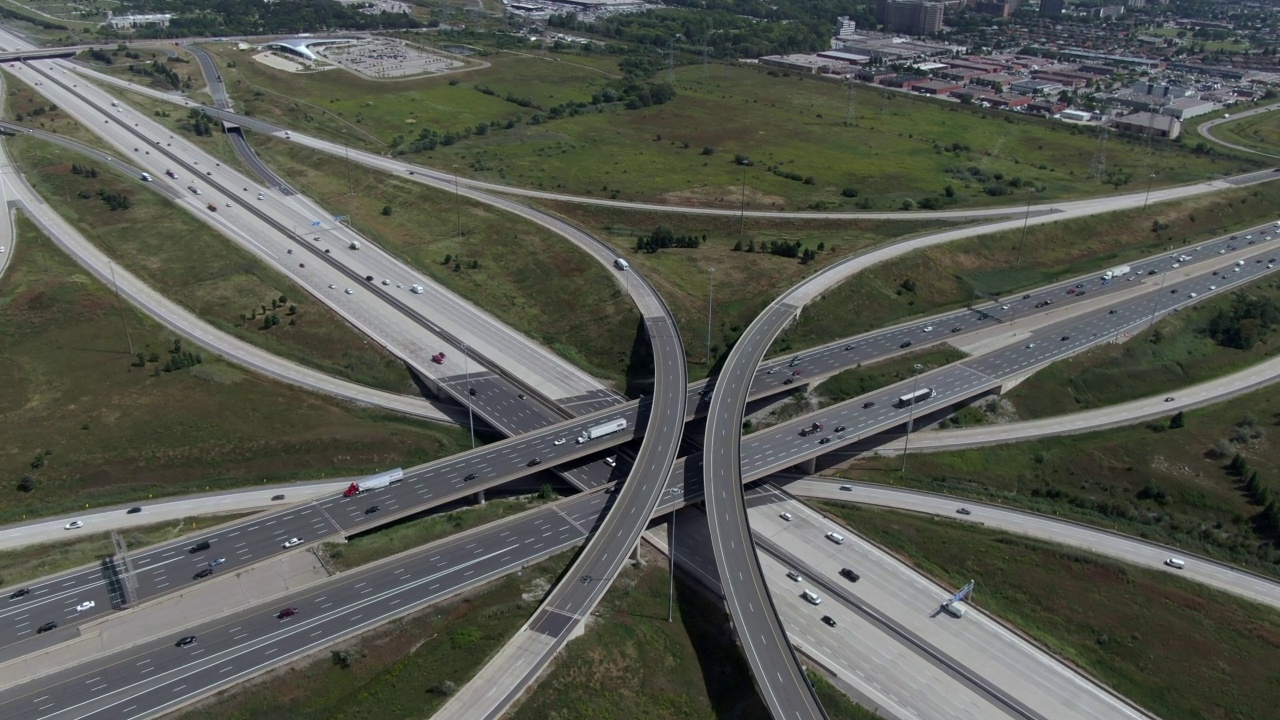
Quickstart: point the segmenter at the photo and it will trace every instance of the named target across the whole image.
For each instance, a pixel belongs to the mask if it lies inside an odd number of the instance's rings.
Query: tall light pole
[[[669,574],[669,601],[668,622],[672,623],[674,619],[674,574],[676,567],[676,517],[677,513],[673,513],[668,516],[670,520],[669,545],[669,557],[670,561]]]
[[[464,353],[464,363],[466,378],[466,390],[468,406],[469,427],[470,433],[471,447],[474,451],[475,445],[472,400],[472,388],[469,377],[469,363],[468,346],[464,343],[460,346]]]
[[[1150,319],[1148,329],[1153,327],[1156,315],[1158,310],[1159,300],[1161,296],[1164,284],[1168,273],[1166,272],[1162,273],[1160,286],[1153,300],[1153,305]]]
[[[915,396],[918,386],[918,378],[923,366],[918,363],[914,365],[914,373],[912,401],[909,407],[909,413],[908,422],[906,426],[906,434],[904,440],[902,474],[905,474],[907,466],[907,457],[909,445],[909,440],[913,422],[914,407],[916,403]]]
[[[1033,196],[1029,194],[1028,199],[1021,236],[1018,248],[1017,257],[1015,265],[1020,265],[1024,243],[1029,222],[1029,217]]]
[[[746,177],[747,163],[749,160],[742,164],[742,181],[741,188],[740,211],[740,226],[739,231],[740,235],[744,234],[745,222],[745,203]]]
[[[462,230],[460,214],[459,185],[458,179],[457,164],[453,165],[455,185],[455,212],[457,219],[457,237],[460,239],[462,235]]]
[[[713,307],[714,285],[714,279],[715,267],[708,268],[709,286],[707,329],[707,335],[706,364],[710,366],[710,361],[712,341],[712,325]]]
[[[1149,181],[1148,186],[1144,200],[1143,211],[1145,211],[1149,202],[1152,185],[1155,176],[1154,172],[1149,175]]]

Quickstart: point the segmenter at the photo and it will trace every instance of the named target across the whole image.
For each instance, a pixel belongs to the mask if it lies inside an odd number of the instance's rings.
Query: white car
[[[934,329],[931,325],[923,328],[923,332],[930,332]]]
[[[843,544],[845,541],[845,537],[839,533],[833,531],[826,533],[825,537],[832,542],[836,544]]]
[[[5,251],[5,246],[0,246],[0,253],[6,252]]]
[[[349,295],[352,294],[353,294],[353,290],[351,288],[347,288],[344,292]]]
[[[801,574],[793,570],[788,572],[787,575],[788,578],[796,582],[801,582],[802,578]]]
[[[559,438],[553,442],[553,445],[559,446],[565,444],[567,440],[566,438]]]
[[[793,518],[792,514],[788,512],[781,512],[780,517],[784,520],[790,522]]]
[[[332,284],[332,283],[328,285],[329,289],[334,289],[336,288],[336,284]]]
[[[281,546],[286,549],[294,547],[302,542],[301,538],[294,537],[289,539]]]
[[[1210,287],[1209,285],[1209,290],[1212,291],[1217,289],[1217,286],[1215,285],[1211,285]]]
[[[68,530],[81,528],[85,525],[82,521],[76,520],[68,523],[64,526],[64,529]]]
[[[1195,298],[1199,295],[1198,294],[1194,292],[1190,292],[1188,296],[1190,298]]]
[[[389,279],[384,279],[380,283],[384,286],[389,286],[391,283]]]
[[[616,457],[611,457],[604,458],[603,462],[607,465],[611,467],[616,467]]]
[[[91,600],[90,601],[86,601],[76,606],[76,612],[82,612],[91,609],[95,607],[95,602]]]
[[[208,563],[209,567],[215,567],[222,564],[226,561],[225,557],[219,557],[213,560]]]

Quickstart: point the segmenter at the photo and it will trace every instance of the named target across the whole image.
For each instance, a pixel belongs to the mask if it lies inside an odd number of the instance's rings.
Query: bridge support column
[[[796,466],[803,474],[814,474],[816,471],[816,458],[810,458],[800,462]]]
[[[477,504],[482,506],[486,504],[485,494],[485,490],[480,490],[475,493],[475,498]]]

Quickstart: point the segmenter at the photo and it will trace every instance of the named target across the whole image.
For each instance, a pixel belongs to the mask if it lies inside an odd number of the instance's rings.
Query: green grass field
[[[836,374],[824,381],[813,392],[821,396],[823,405],[832,405],[912,377],[916,364],[921,366],[920,372],[925,372],[964,359],[966,354],[947,345],[914,352],[870,365],[852,368]]]
[[[840,477],[917,488],[1033,510],[1131,534],[1206,555],[1280,578],[1280,543],[1259,525],[1262,509],[1245,491],[1243,480],[1227,468],[1233,454],[1240,453],[1268,486],[1280,486],[1280,463],[1271,408],[1280,404],[1280,387],[1273,386],[1209,407],[1184,413],[1185,427],[1168,430],[1167,420],[1091,433],[951,452],[911,454],[905,476],[900,459],[867,457],[838,472]]]
[[[1280,698],[1280,666],[1273,662],[1280,639],[1280,613],[1185,580],[1170,572],[1141,569],[1072,549],[950,521],[821,502],[820,507],[903,556],[925,572],[957,587],[975,578],[974,603],[1023,630],[1061,656],[1160,717],[1175,720],[1270,717]]]
[[[275,670],[249,684],[224,691],[182,713],[188,720],[323,720],[336,717],[354,720],[417,720],[431,716],[456,688],[461,688],[529,617],[546,591],[572,559],[573,552],[566,552],[506,577],[458,599],[436,605],[375,629],[324,653]],[[350,667],[342,667],[332,655],[333,651],[350,650]]]
[[[854,102],[854,127],[845,126],[850,97],[841,85],[750,66],[715,65],[705,72],[700,64],[677,68],[677,98],[668,104],[632,111],[612,107],[538,125],[519,124],[421,154],[414,159],[438,168],[458,167],[473,177],[530,187],[628,199],[738,206],[744,181],[751,188],[747,200],[752,207],[782,209],[809,207],[900,209],[904,202],[933,198],[942,204],[985,205],[1023,202],[1034,191],[1039,200],[1107,194],[1114,188],[1087,176],[1098,138],[1078,128],[859,87]],[[616,67],[578,56],[541,52],[488,54],[489,68],[449,77],[379,84],[333,73],[299,76],[268,68],[225,46],[216,46],[230,88],[246,111],[287,126],[382,150],[400,135],[412,138],[422,128],[454,133],[482,122],[530,119],[538,110],[502,100],[507,92],[547,108],[568,101],[586,101],[617,73]],[[1149,157],[1146,144],[1113,138],[1108,145],[1108,168],[1132,189],[1134,179],[1155,171],[1162,186],[1257,168],[1257,160],[1195,155],[1176,144],[1159,144]],[[774,168],[814,179],[806,184],[772,174]],[[736,154],[749,155],[756,163],[745,169],[733,162]],[[988,196],[987,185],[1001,185],[1009,194]],[[477,92],[476,85],[491,87],[497,97]],[[859,191],[856,197],[845,197],[846,187]]]
[[[22,123],[35,129],[65,136],[106,152],[114,152],[106,143],[85,126],[42,96],[36,93],[33,88],[25,83],[32,75],[6,68],[4,114],[5,119]]]
[[[344,321],[274,269],[213,230],[163,196],[148,190],[141,182],[106,167],[99,167],[77,152],[22,137],[9,148],[16,165],[23,169],[34,188],[66,219],[118,263],[161,292],[180,303],[212,325],[278,355],[352,381],[397,392],[417,392],[404,363],[369,342]],[[96,195],[99,190],[129,196],[132,208],[114,211]],[[286,299],[285,307],[277,311],[282,323],[264,331],[265,304],[268,308],[283,295]],[[72,173],[73,163],[97,167],[97,179]]]
[[[512,214],[478,203],[457,199],[451,194],[297,147],[287,141],[256,137],[253,144],[265,161],[297,187],[337,215],[350,215],[355,228],[387,250],[484,310],[602,379],[619,381],[624,377],[640,316],[609,270],[564,238]],[[461,217],[462,237],[457,235]]]
[[[761,310],[779,294],[806,277],[847,256],[898,237],[949,226],[941,222],[771,220],[707,216],[683,216],[544,201],[548,210],[567,218],[615,247],[652,283],[675,314],[682,333],[691,379],[703,378],[708,372],[707,318],[708,299],[715,300],[709,365],[714,366]],[[697,248],[667,248],[654,253],[636,251],[636,238],[650,235],[659,226],[666,226],[679,235],[705,236],[707,241]],[[760,251],[769,242],[797,242],[812,250],[823,250],[809,263]],[[745,252],[749,244],[757,248],[757,252]]]
[[[1099,346],[1083,354],[1057,362],[1038,372],[1012,390],[1007,396],[1017,409],[1019,417],[1026,419],[1051,416],[1115,404],[1166,392],[1176,394],[1178,389],[1228,374],[1275,356],[1280,350],[1276,342],[1264,340],[1246,350],[1219,345],[1204,332],[1214,314],[1230,310],[1236,293],[1211,298],[1179,313],[1167,316],[1123,344]],[[1239,289],[1247,296],[1280,302],[1280,281],[1269,277]]]
[[[74,540],[36,545],[9,550],[0,550],[0,585],[11,585],[84,566],[116,553],[109,533],[79,536]],[[253,513],[242,513],[188,518],[132,528],[121,533],[131,551],[170,540],[200,528],[208,528],[232,522]]]
[[[975,292],[1005,295],[1091,272],[1274,219],[1280,200],[1280,182],[1226,191],[1181,201],[1151,205],[1145,212],[1138,209],[1075,219],[1027,229],[1025,242],[1019,229],[950,243],[896,258],[852,277],[807,306],[801,317],[776,341],[773,353],[808,347],[947,309],[962,307],[975,298]]]
[[[1280,155],[1280,112],[1272,111],[1234,120],[1214,127],[1212,131],[1215,138],[1273,155]]]
[[[347,543],[325,543],[323,549],[336,571],[347,570],[425,545],[431,542],[520,513],[556,499],[553,493],[491,500],[482,505],[470,506],[440,514],[435,514],[398,523],[351,538]]]
[[[11,263],[0,282],[0,358],[7,370],[0,386],[0,422],[6,441],[0,446],[1,522],[70,513],[83,508],[135,502],[152,498],[294,479],[356,475],[396,466],[410,466],[469,448],[466,431],[366,410],[257,377],[184,342],[183,350],[203,354],[203,364],[169,373],[159,369],[171,357],[174,335],[126,305],[122,313],[113,294],[82,271],[21,217]],[[34,492],[14,489],[25,474],[37,480]],[[147,362],[140,368],[129,351],[129,341]]]

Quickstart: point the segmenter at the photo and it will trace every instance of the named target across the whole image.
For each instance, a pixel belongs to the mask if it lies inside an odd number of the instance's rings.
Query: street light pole
[[[121,301],[118,286],[114,274],[114,263],[109,260],[109,270],[116,298],[116,303],[129,348],[130,355],[134,355],[134,350],[128,330],[127,325],[126,318]]]
[[[1153,301],[1153,305],[1150,319],[1148,329],[1153,327],[1158,308],[1159,301],[1168,272],[1162,273],[1160,286]]]
[[[464,363],[466,378],[466,390],[468,406],[469,427],[470,433],[471,449],[475,450],[474,426],[472,400],[472,388],[469,377],[469,363],[468,346],[464,343],[460,345],[464,353]]]
[[[912,401],[909,407],[909,415],[904,442],[902,473],[905,475],[907,464],[907,457],[909,446],[909,440],[912,427],[915,402],[915,394],[918,388],[918,381],[919,373],[923,366],[918,363],[914,365],[914,373]]]
[[[1016,265],[1020,265],[1024,243],[1029,222],[1029,217],[1033,196],[1029,194],[1027,206],[1024,218],[1024,223],[1018,248],[1017,258],[1015,264]]]
[[[453,165],[455,185],[455,212],[457,219],[457,235],[460,240],[462,234],[462,230],[460,214],[459,186],[457,168],[457,164]]]
[[[669,516],[670,522],[669,553],[670,566],[669,571],[669,603],[668,622],[672,623],[674,619],[674,576],[676,565],[676,517],[677,513],[673,513]]]
[[[742,181],[740,205],[740,226],[739,231],[740,235],[744,234],[745,222],[745,202],[746,180],[746,172],[747,166],[744,161],[742,168]]]
[[[708,313],[707,326],[707,337],[706,364],[710,366],[710,360],[712,340],[712,325],[715,267],[708,268],[709,286]]]
[[[1155,174],[1151,173],[1149,176],[1149,181],[1148,186],[1144,200],[1143,211],[1145,211],[1147,207]]]

